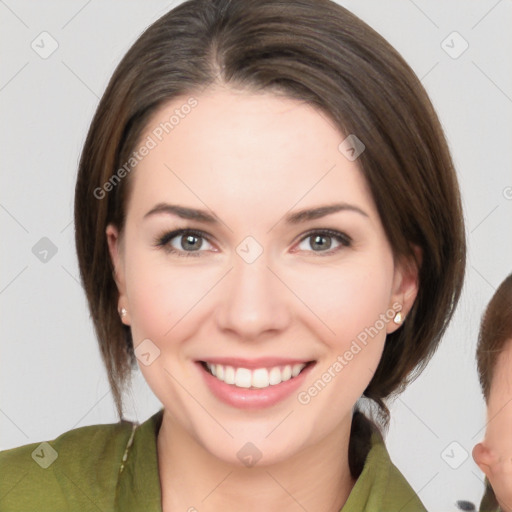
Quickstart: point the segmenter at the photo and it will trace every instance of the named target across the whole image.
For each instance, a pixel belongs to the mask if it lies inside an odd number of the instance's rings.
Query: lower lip
[[[243,388],[228,384],[216,378],[207,371],[200,362],[196,362],[203,377],[207,385],[213,394],[221,401],[231,406],[242,409],[260,409],[272,406],[280,402],[288,397],[302,385],[307,375],[315,363],[311,363],[306,366],[298,376],[276,385],[272,385],[261,389],[257,389]]]

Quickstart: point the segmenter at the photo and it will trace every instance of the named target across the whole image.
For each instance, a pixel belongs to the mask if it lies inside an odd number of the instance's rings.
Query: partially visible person
[[[480,506],[480,512],[512,512],[512,274],[510,274],[497,289],[488,306],[483,317],[480,330],[477,351],[477,358],[479,377],[487,407],[487,420],[485,438],[473,448],[473,458],[486,476],[486,490]]]

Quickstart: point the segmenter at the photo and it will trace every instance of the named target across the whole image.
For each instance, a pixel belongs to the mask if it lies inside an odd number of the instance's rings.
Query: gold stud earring
[[[124,307],[120,309],[119,313],[122,319],[123,318],[126,316],[127,312],[127,311]]]
[[[403,319],[401,311],[398,311],[395,316],[393,320],[395,324],[400,325],[403,321]]]

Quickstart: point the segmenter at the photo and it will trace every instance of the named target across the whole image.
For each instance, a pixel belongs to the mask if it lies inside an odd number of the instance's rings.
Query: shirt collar
[[[158,466],[157,447],[157,435],[162,421],[164,408],[162,408],[147,420],[136,428],[131,445],[128,449],[127,457],[119,477],[115,500],[116,505],[115,510],[129,511],[142,510],[161,512],[161,491]]]
[[[147,510],[162,512],[161,497],[157,450],[157,435],[162,421],[164,408],[163,408],[135,429],[131,445],[128,443],[126,460],[120,473],[116,493],[116,510]],[[357,480],[345,504],[340,512],[384,510],[383,500],[393,500],[389,505],[393,507],[400,499],[404,511],[409,510],[412,505],[415,510],[425,510],[417,496],[391,461],[382,437],[378,432],[373,432],[371,438],[371,448],[367,456],[362,473]]]

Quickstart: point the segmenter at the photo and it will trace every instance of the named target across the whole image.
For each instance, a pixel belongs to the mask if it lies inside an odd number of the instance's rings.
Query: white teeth
[[[300,372],[303,368],[304,366],[301,364],[295,364],[292,369],[292,374],[291,372],[292,377],[296,377]]]
[[[235,384],[235,371],[233,367],[229,366],[227,366],[226,368],[225,366],[224,378],[224,382],[228,384]]]
[[[251,387],[251,382],[252,380],[251,375],[251,371],[247,369],[243,368],[239,368],[236,370],[235,379],[235,385],[238,387],[247,388]]]
[[[252,383],[252,387],[260,388],[264,388],[269,386],[269,375],[267,369],[263,368],[261,369],[257,369],[253,371],[251,383]]]
[[[279,367],[275,367],[271,369],[269,376],[269,383],[270,385],[274,385],[278,384],[282,382],[281,375],[281,371]]]
[[[282,375],[282,380],[285,381],[290,380],[292,376],[292,370],[290,365],[286,365],[283,370]]]
[[[294,377],[298,376],[306,364],[302,363],[291,365],[286,365],[283,367],[277,366],[269,369],[265,368],[260,368],[253,370],[242,368],[235,368],[231,366],[225,366],[218,364],[205,363],[207,367],[216,378],[228,384],[243,388],[265,388],[272,385],[276,385],[289,380]]]

